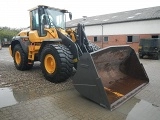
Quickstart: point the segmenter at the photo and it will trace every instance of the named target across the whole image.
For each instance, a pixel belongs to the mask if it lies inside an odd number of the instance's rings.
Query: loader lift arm
[[[84,24],[80,24],[80,22],[77,27],[77,34],[76,38],[77,36],[77,41],[76,42],[79,46],[82,52],[84,53],[89,52],[87,53],[93,52],[92,46],[91,48],[89,45],[89,43],[84,30],[85,28]]]

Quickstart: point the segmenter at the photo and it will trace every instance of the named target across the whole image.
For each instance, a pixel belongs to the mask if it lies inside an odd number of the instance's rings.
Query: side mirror
[[[72,19],[72,14],[73,13],[69,12],[69,17],[71,21]]]

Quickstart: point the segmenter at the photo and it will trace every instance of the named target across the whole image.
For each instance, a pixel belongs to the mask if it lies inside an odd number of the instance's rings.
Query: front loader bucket
[[[85,53],[80,57],[80,61],[78,63],[77,70],[76,74],[72,77],[73,83],[77,91],[84,96],[93,101],[99,104],[112,110],[119,106],[137,93],[145,86],[149,83],[149,80],[147,75],[144,69],[142,64],[139,61],[135,52],[131,47],[127,46],[116,46],[114,47],[110,47],[103,49],[97,51],[89,54],[90,53]]]

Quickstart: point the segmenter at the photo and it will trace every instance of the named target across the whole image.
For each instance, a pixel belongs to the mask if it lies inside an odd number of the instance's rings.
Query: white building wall
[[[130,22],[120,23],[108,24],[104,24],[103,27],[103,34],[106,35],[114,35],[131,34],[159,34],[160,32],[160,20],[149,20],[145,21],[138,21]],[[85,27],[85,31],[87,36],[100,35],[102,35],[102,26],[100,25],[96,25],[94,26],[87,26]]]

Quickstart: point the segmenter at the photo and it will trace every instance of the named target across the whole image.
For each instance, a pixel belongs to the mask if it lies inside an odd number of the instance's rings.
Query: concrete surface
[[[14,65],[13,60],[9,54],[8,48],[3,48],[0,52],[0,120],[67,120],[90,120],[94,119],[105,120],[159,120],[160,118],[160,79],[159,81],[160,75],[160,60],[144,59],[140,60],[143,64],[150,79],[150,84],[144,89],[140,92],[134,97],[129,100],[114,111],[109,111],[108,109],[104,108],[85,98],[78,93],[74,88],[70,79],[63,83],[57,84],[51,83],[46,80],[41,73],[41,71],[38,63],[35,64],[32,70],[28,71],[19,71],[15,69]]]

